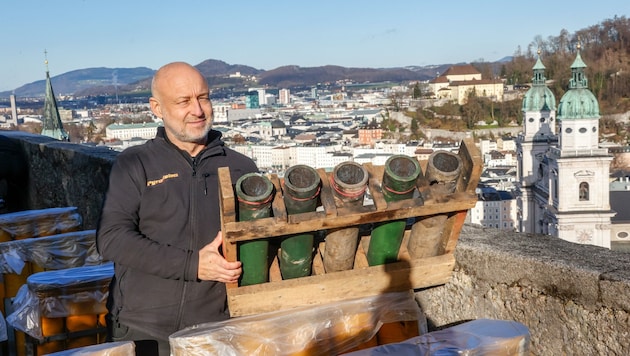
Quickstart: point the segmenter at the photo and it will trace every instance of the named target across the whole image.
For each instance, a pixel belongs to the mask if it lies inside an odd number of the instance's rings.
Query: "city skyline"
[[[479,4],[468,2],[455,2],[447,6],[441,4],[404,1],[386,4],[374,1],[348,2],[321,1],[296,5],[287,1],[268,3],[229,2],[211,3],[194,0],[184,3],[170,2],[160,7],[149,1],[122,2],[118,0],[106,2],[68,0],[59,15],[59,3],[28,0],[5,3],[2,8],[6,15],[0,37],[5,49],[0,65],[0,91],[12,90],[45,77],[44,50],[47,54],[51,77],[74,70],[99,67],[118,68],[147,67],[155,69],[170,61],[183,60],[195,65],[209,58],[269,70],[285,65],[308,67],[328,65],[381,68],[472,62],[480,60],[495,61],[514,54],[519,46],[524,52],[537,35],[545,39],[565,29],[570,33],[598,24],[607,19],[630,13],[630,3],[607,0],[571,6],[571,2],[545,2],[537,0],[517,4],[493,0]]]

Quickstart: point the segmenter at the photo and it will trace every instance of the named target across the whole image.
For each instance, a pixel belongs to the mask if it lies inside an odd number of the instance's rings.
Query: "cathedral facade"
[[[609,195],[609,174],[612,157],[605,148],[600,148],[598,139],[600,114],[598,101],[589,89],[585,71],[586,65],[581,58],[579,50],[571,67],[572,74],[568,89],[557,106],[554,95],[546,85],[545,68],[539,56],[533,70],[532,86],[524,96],[522,108],[523,120],[523,131],[517,139],[518,173],[518,203],[519,231],[523,232],[552,235],[568,241],[610,248],[611,219],[616,213],[610,209]]]

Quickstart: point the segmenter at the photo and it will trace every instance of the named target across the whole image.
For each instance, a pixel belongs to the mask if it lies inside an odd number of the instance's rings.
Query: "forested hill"
[[[588,87],[599,100],[601,112],[609,114],[630,111],[630,19],[623,16],[605,20],[598,24],[579,30],[572,34],[563,28],[558,36],[550,36],[546,39],[537,35],[523,52],[519,47],[510,62],[503,63],[500,69],[500,76],[506,80],[508,84],[531,83],[532,69],[539,52],[543,63],[546,68],[545,75],[550,82],[549,86],[556,95],[558,101],[566,91],[571,75],[570,67],[575,59],[578,47],[583,61],[587,64],[586,72],[589,82]]]

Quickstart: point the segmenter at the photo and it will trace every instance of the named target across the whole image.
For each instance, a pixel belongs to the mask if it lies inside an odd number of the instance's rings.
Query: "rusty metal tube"
[[[345,207],[362,206],[369,176],[367,170],[361,165],[352,161],[348,161],[338,164],[333,170],[330,183],[335,200],[341,205]],[[358,243],[359,227],[348,227],[328,231],[325,240],[326,242],[323,257],[324,268],[327,273],[353,269],[354,260]]]

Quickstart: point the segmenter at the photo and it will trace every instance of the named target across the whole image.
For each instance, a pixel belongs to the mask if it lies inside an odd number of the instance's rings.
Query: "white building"
[[[279,103],[285,105],[287,105],[291,103],[290,92],[290,90],[288,89],[280,89],[279,92]]]
[[[563,96],[558,107],[557,120],[559,124],[557,137],[555,133],[555,99],[545,83],[544,68],[539,57],[535,65],[532,87],[525,95],[523,103],[523,132],[517,140],[517,150],[519,158],[518,170],[520,199],[519,203],[520,231],[552,235],[568,241],[611,248],[611,218],[615,215],[610,206],[609,177],[611,157],[606,148],[600,148],[598,140],[600,115],[598,101],[589,89],[584,70],[586,66],[578,53],[571,67],[572,77],[569,83],[569,89]]]
[[[162,122],[149,122],[151,123],[133,124],[114,124],[107,126],[106,131],[106,135],[108,139],[129,140],[133,138],[139,138],[147,140],[155,137],[158,127],[163,126]]]
[[[516,231],[518,226],[517,205],[515,197],[509,192],[496,190],[492,188],[482,188],[477,190],[478,198],[474,208],[470,209],[467,218],[467,222],[485,227],[511,231]]]

